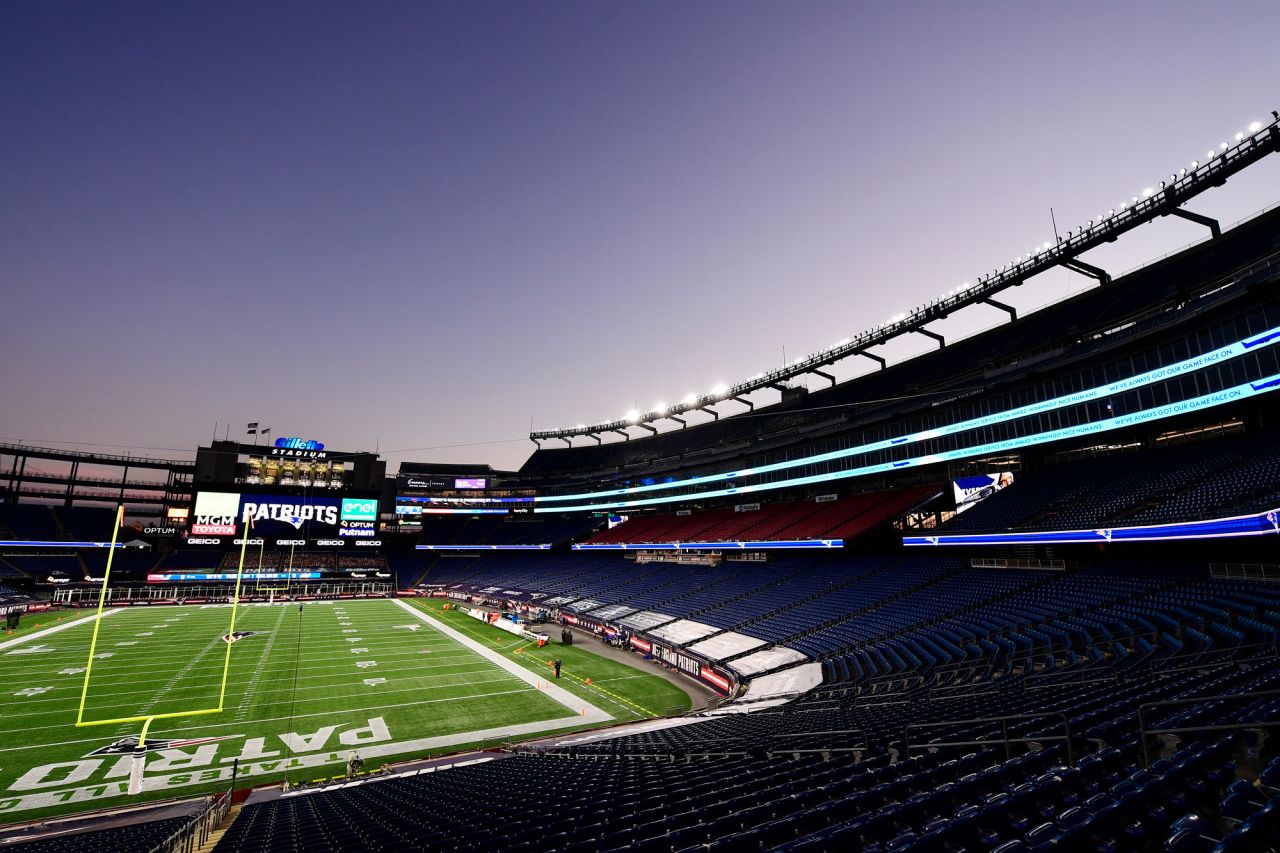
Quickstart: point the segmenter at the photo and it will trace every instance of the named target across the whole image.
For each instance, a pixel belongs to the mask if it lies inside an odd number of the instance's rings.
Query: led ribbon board
[[[983,534],[966,534],[902,537],[905,546],[926,546],[1094,543],[1137,541],[1159,541],[1256,536],[1280,533],[1280,508],[1256,514],[1207,520],[1154,525],[1059,531],[1029,531]]]
[[[1280,326],[1260,334],[1194,357],[1105,385],[1001,412],[846,449],[730,472],[696,476],[667,482],[573,494],[527,497],[471,498],[465,499],[475,503],[502,504],[537,502],[542,504],[655,492],[760,475],[859,455],[968,431],[1102,399],[1200,370],[1280,343]],[[457,498],[412,497],[402,499],[425,503],[459,503]],[[482,513],[485,509],[435,511],[457,513]],[[607,506],[632,506],[641,504],[610,504]],[[486,510],[496,514],[502,510]],[[567,511],[581,507],[566,507]]]
[[[653,543],[641,544],[593,544],[589,543],[572,545],[573,550],[592,551],[632,551],[636,550],[681,551],[720,550],[775,550],[798,549],[831,549],[844,547],[844,539],[817,539],[815,540],[759,540],[712,542]]]
[[[34,548],[59,548],[63,549],[74,548],[121,548],[125,547],[122,543],[106,542],[71,541],[41,540],[0,540],[0,547],[7,547],[16,546]]]
[[[213,581],[218,582],[236,580],[238,576],[246,580],[317,580],[322,578],[322,573],[318,571],[294,572],[267,572],[249,571],[239,575],[230,572],[220,573],[192,573],[188,572],[174,573],[155,573],[147,575],[147,583]]]
[[[675,481],[568,495],[536,496],[535,502],[544,503],[643,493],[747,477],[845,458],[963,432],[1105,398],[1203,369],[1280,343],[1280,326],[1252,337],[1174,364],[1159,368],[1105,385],[1001,412],[851,448],[730,472],[697,476]],[[491,500],[498,502],[508,500],[497,498]]]
[[[511,545],[416,545],[414,549],[428,551],[521,551],[536,550],[541,551],[550,550],[551,544],[533,544],[519,545],[513,544]]]
[[[414,506],[398,506],[394,509],[397,515],[428,515],[461,514],[473,515],[486,514],[508,514],[510,510],[499,508],[441,508],[437,507],[425,508]],[[446,499],[441,500],[445,502],[450,502]],[[420,501],[428,499],[414,499]],[[506,499],[493,499],[497,501]]]
[[[695,495],[673,495],[636,500],[607,502],[555,508],[537,508],[535,513],[568,512],[625,508],[754,493],[857,477],[967,458],[1051,442],[1094,435],[1216,407],[1280,389],[1280,373],[1199,397],[1150,409],[1080,425],[893,462],[880,463],[831,473],[792,478],[773,482],[702,492]]]

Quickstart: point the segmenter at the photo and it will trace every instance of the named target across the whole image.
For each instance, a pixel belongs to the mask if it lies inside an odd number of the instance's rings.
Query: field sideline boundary
[[[502,655],[434,618],[419,608],[415,607],[395,598],[392,602],[440,632],[463,645],[485,659],[498,666],[535,688],[544,683],[545,687],[540,688],[545,695],[572,711],[582,710],[579,720],[584,723],[608,722],[616,718],[546,679],[533,673]]]
[[[15,646],[62,631],[74,626],[91,622],[99,618],[97,613],[43,629],[32,634],[0,642],[0,651]],[[103,611],[101,619],[123,611],[119,607]]]

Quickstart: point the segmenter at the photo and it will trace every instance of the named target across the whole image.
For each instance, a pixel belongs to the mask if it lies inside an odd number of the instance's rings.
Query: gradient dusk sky
[[[110,445],[165,456],[187,456],[221,424],[255,421],[344,450],[381,448],[390,459],[520,464],[530,451],[527,429],[598,421],[745,377],[848,336],[980,275],[1052,237],[1049,207],[1063,231],[1132,196],[1280,106],[1280,2],[967,2],[229,2],[0,0],[0,441]],[[1190,206],[1230,224],[1280,200],[1280,163],[1265,162]],[[1203,237],[1203,227],[1167,219],[1087,258],[1117,273]],[[1026,309],[1059,298],[1089,281],[1058,270],[1009,298]],[[1000,312],[982,307],[941,327],[952,335],[998,322]]]

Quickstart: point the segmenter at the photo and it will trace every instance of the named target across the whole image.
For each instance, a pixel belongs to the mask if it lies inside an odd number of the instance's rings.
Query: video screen
[[[294,458],[282,458],[271,456],[251,456],[247,463],[247,472],[244,482],[256,486],[293,486],[338,489],[343,488],[346,468],[343,462],[324,459]]]
[[[246,516],[252,521],[254,535],[266,538],[283,537],[302,539],[321,539],[341,537],[371,537],[376,535],[377,511],[377,497],[297,496],[205,491],[197,493],[190,534],[197,536],[230,536],[239,534],[238,524]]]
[[[968,510],[981,501],[1012,484],[1014,480],[1013,472],[1001,472],[994,474],[988,474],[962,478],[953,481],[953,489],[956,505],[957,514]]]
[[[482,490],[487,488],[487,478],[455,478],[454,483],[454,489],[460,489]]]

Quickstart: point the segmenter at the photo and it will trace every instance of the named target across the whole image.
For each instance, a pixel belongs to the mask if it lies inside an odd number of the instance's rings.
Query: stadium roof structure
[[[1081,260],[1080,256],[1144,224],[1172,215],[1206,226],[1215,238],[1222,232],[1216,219],[1181,209],[1187,202],[1208,190],[1223,185],[1230,177],[1280,149],[1280,113],[1273,111],[1270,123],[1255,122],[1235,136],[1234,144],[1223,142],[1218,149],[1209,151],[1204,162],[1196,160],[1141,193],[1070,231],[1056,242],[1039,245],[972,282],[965,282],[944,295],[841,342],[776,369],[671,405],[661,404],[648,412],[631,412],[624,418],[588,425],[532,431],[528,437],[540,446],[543,440],[560,440],[571,446],[575,437],[587,437],[601,444],[603,434],[618,434],[630,441],[629,427],[638,427],[654,435],[660,431],[652,423],[668,419],[686,427],[682,414],[701,411],[718,421],[722,413],[713,407],[724,402],[739,402],[752,411],[756,405],[745,396],[769,388],[785,392],[792,390],[787,381],[813,374],[837,385],[836,377],[822,370],[850,357],[865,357],[887,368],[887,359],[868,350],[902,336],[916,334],[935,340],[941,349],[947,344],[943,336],[926,326],[979,303],[1006,311],[1011,321],[1018,319],[1016,309],[993,298],[1003,290],[1023,284],[1035,275],[1060,267],[1097,279],[1102,286],[1110,282],[1110,274]]]

